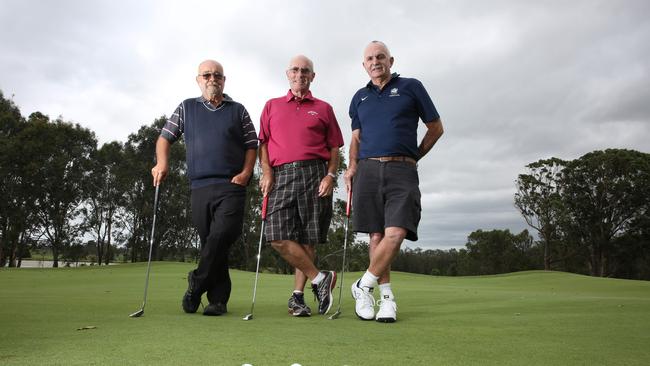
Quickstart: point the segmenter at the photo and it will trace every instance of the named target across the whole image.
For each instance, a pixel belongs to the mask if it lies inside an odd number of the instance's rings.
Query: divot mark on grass
[[[95,329],[98,327],[94,326],[85,326],[83,327],[77,328],[76,330],[80,331],[82,330],[86,330]]]

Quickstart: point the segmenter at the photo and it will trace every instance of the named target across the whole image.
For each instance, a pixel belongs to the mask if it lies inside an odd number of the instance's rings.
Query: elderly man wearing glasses
[[[269,196],[268,213],[268,225],[265,231],[266,238],[284,259],[295,268],[294,290],[288,301],[289,314],[296,316],[311,316],[311,310],[304,301],[304,289],[307,279],[311,279],[311,286],[318,302],[318,312],[325,315],[332,305],[332,290],[336,282],[335,271],[321,271],[314,266],[315,244],[325,243],[332,215],[332,196],[339,160],[339,149],[343,144],[342,134],[332,108],[328,103],[314,97],[309,88],[315,76],[313,62],[302,54],[291,59],[286,74],[290,88],[286,95],[268,100],[262,112],[260,126],[260,158],[263,174],[260,184],[263,194]]]
[[[202,93],[201,97],[186,99],[179,105],[163,127],[156,144],[156,154],[157,162],[152,171],[154,187],[160,184],[168,173],[170,149],[172,144],[184,135],[186,150],[187,174],[190,181],[192,218],[201,240],[201,254],[198,267],[188,273],[188,288],[182,299],[182,309],[188,313],[195,313],[198,309],[203,293],[207,293],[209,305],[204,308],[203,315],[220,315],[226,313],[231,290],[231,282],[228,269],[228,257],[231,244],[237,240],[242,231],[245,203],[246,187],[253,172],[258,144],[255,128],[245,107],[223,93],[226,78],[221,64],[212,60],[206,60],[199,65],[196,81]]]

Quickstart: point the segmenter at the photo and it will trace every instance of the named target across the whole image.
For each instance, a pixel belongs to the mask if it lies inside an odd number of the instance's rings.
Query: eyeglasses
[[[198,75],[201,77],[205,80],[210,80],[211,77],[214,77],[215,80],[223,80],[224,76],[223,74],[217,73],[211,73],[207,72],[209,73],[205,73]]]
[[[294,73],[309,74],[313,71],[310,70],[312,69],[306,68],[293,67],[288,69],[289,72]]]

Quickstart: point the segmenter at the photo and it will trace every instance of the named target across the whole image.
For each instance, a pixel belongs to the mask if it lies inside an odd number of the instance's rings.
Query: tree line
[[[15,104],[0,93],[0,177],[0,266],[20,267],[22,258],[30,256],[30,251],[45,249],[50,253],[54,267],[76,261],[85,256],[100,265],[116,260],[118,251],[123,262],[147,261],[153,215],[154,188],[150,171],[154,163],[155,143],[165,122],[164,116],[130,134],[125,143],[114,141],[99,146],[94,132],[59,118],[53,120],[37,111],[25,119]],[[185,175],[185,145],[181,142],[172,145],[169,174],[161,186],[153,250],[153,260],[195,260],[199,247],[199,238],[191,223],[189,183]],[[242,236],[232,250],[230,267],[255,270],[260,225],[261,195],[258,185],[260,170],[254,173],[248,188],[245,220]],[[333,269],[339,266],[344,235],[345,202],[336,199],[328,245],[319,248],[319,262]],[[269,246],[264,246],[261,265],[275,272],[286,273],[292,270]],[[358,243],[362,249],[350,248],[350,253],[362,252],[364,243]],[[349,232],[348,240],[354,248],[354,234]],[[362,268],[355,264],[364,262],[354,261],[350,268]],[[343,171],[346,167],[344,162],[338,170]]]
[[[131,262],[147,260],[153,213],[154,190],[150,170],[154,163],[155,142],[165,121],[164,116],[130,134],[125,143],[114,141],[99,146],[94,132],[59,118],[53,120],[37,111],[23,118],[18,107],[0,92],[0,223],[0,266],[17,266],[32,251],[43,248],[51,254],[55,266],[84,257],[102,265],[118,259]],[[469,234],[464,248],[444,250],[403,249],[391,268],[395,270],[434,275],[482,275],[533,269],[559,270],[601,276],[642,279],[650,279],[650,155],[632,150],[611,149],[592,152],[572,161],[550,158],[527,164],[525,173],[517,176],[514,205],[537,235],[538,241],[526,230],[516,234],[507,230],[475,231]],[[180,141],[172,146],[169,175],[161,187],[152,259],[182,261],[195,260],[199,247],[198,237],[191,223],[189,186],[185,173],[185,145]],[[230,265],[233,269],[254,270],[260,233],[261,195],[258,185],[260,173],[257,169],[249,183],[243,234],[232,249]],[[336,269],[340,267],[345,231],[345,202],[335,198],[334,213],[327,243],[318,249],[318,267]],[[348,234],[347,269],[354,271],[364,270],[368,265],[367,244],[350,230]],[[268,246],[263,246],[261,264],[268,272],[289,273],[293,270]],[[345,159],[341,155],[339,172],[346,170]]]
[[[527,230],[515,235],[508,230],[474,231],[469,235],[465,248],[446,250],[403,249],[392,269],[437,275],[475,275],[494,274],[533,269],[555,270],[606,277],[650,280],[650,154],[624,149],[608,149],[588,153],[577,159],[568,161],[557,158],[543,159],[527,165],[525,173],[519,175],[515,183],[514,204],[530,227],[537,233],[538,241]]]

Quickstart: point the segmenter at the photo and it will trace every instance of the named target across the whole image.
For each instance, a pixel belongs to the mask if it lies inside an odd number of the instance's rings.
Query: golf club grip
[[[262,208],[262,220],[266,220],[267,209],[268,199],[268,195],[265,195],[263,199]]]
[[[351,188],[348,192],[346,206],[346,216],[349,217],[350,215],[351,208],[352,202],[351,204],[352,196],[352,190]]]

